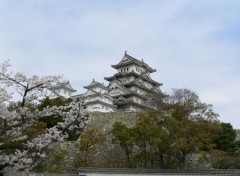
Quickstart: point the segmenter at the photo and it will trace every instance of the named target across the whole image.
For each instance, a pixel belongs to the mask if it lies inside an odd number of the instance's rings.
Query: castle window
[[[130,68],[127,68],[127,72],[128,70]]]

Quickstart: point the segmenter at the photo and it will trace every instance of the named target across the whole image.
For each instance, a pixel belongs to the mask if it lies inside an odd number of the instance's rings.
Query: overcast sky
[[[111,66],[121,60],[126,49],[128,54],[138,59],[142,59],[158,72],[152,73],[152,78],[159,82],[163,83],[162,91],[171,94],[172,88],[187,88],[196,92],[202,101],[213,105],[215,112],[220,113],[220,121],[229,122],[236,128],[240,128],[240,0],[121,0],[117,1],[109,0],[100,0],[96,1],[84,0],[0,0],[0,61],[10,59],[14,71],[24,72],[28,75],[50,75],[63,74],[65,78],[69,80],[73,87],[80,93],[84,93],[83,86],[87,85],[94,79],[107,85],[103,78],[112,75],[116,72]]]

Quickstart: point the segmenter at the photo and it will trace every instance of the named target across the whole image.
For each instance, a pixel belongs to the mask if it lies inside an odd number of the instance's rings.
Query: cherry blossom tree
[[[44,99],[49,93],[48,88],[62,81],[62,76],[45,76],[41,77],[35,75],[29,78],[23,73],[14,73],[9,71],[10,66],[9,61],[5,61],[0,66],[0,135],[0,174],[2,174],[10,171],[23,170],[30,170],[36,166],[42,159],[46,157],[46,148],[54,142],[64,141],[68,136],[69,132],[74,131],[80,134],[86,124],[88,113],[85,109],[83,101],[79,100],[74,101],[62,106],[56,106],[46,107],[40,110],[37,108],[40,101]],[[54,126],[50,128],[47,128],[45,123],[39,120],[42,117],[54,118],[60,115],[64,118]],[[9,105],[15,93],[17,93],[21,96],[19,106],[16,108],[9,108]],[[10,93],[7,91],[15,89],[14,93]]]

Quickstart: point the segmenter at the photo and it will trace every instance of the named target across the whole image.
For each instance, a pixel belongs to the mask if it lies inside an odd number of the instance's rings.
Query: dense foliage
[[[134,127],[128,127],[122,122],[115,122],[111,131],[114,137],[113,140],[117,140],[124,151],[126,155],[126,166],[131,167],[170,168],[187,169],[192,158],[198,156],[198,160],[205,159],[205,163],[210,162],[214,168],[230,168],[231,164],[228,163],[228,167],[223,161],[227,159],[234,161],[234,165],[238,160],[236,142],[235,143],[236,134],[231,125],[227,123],[220,123],[217,119],[218,115],[212,111],[212,106],[201,102],[198,96],[193,92],[187,89],[176,89],[171,96],[170,95],[158,110],[148,110],[138,113],[138,119]],[[214,160],[210,158],[218,158]],[[235,165],[234,168],[239,167]]]

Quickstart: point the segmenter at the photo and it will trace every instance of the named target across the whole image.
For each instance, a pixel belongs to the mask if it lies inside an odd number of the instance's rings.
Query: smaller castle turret
[[[112,97],[108,94],[109,89],[103,84],[102,84],[98,82],[93,79],[93,80],[90,84],[90,85],[83,87],[88,90],[87,91],[84,95],[83,93],[83,98],[85,102],[88,111],[89,110],[91,112],[95,111],[104,112],[112,112],[114,111],[116,107],[113,105],[113,101]]]
[[[73,95],[71,94],[77,91],[76,90],[72,88],[72,87],[69,82],[69,81],[61,83],[60,83],[48,89],[53,92],[51,93],[50,97],[52,98],[61,97],[65,98],[69,98]]]

